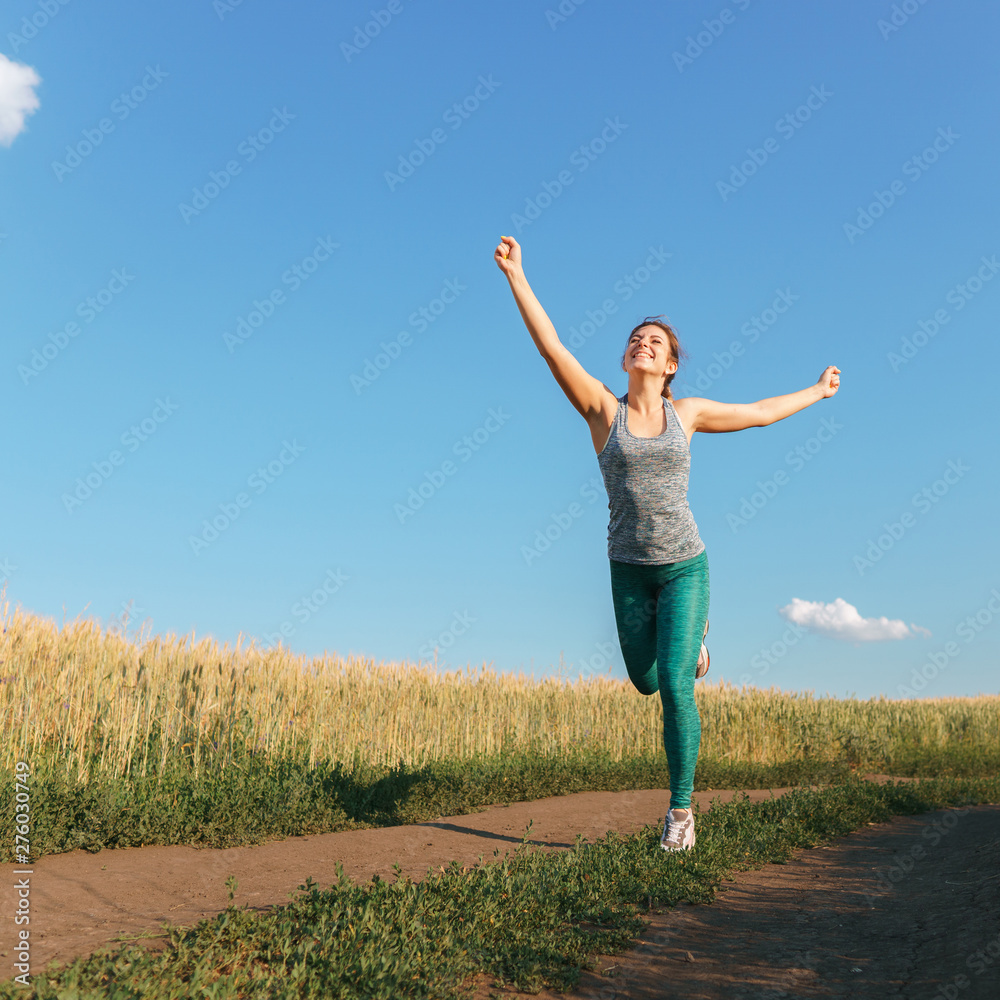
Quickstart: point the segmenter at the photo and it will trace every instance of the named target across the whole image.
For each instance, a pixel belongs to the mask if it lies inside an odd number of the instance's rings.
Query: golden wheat
[[[208,638],[157,636],[131,641],[87,618],[62,625],[3,604],[0,646],[0,721],[3,728],[3,762],[9,769],[16,760],[54,754],[84,782],[90,774],[154,773],[179,746],[186,747],[198,769],[207,745],[224,766],[238,746],[277,758],[307,748],[309,761],[362,759],[372,763],[420,762],[530,748],[540,752],[586,749],[606,752],[616,759],[662,751],[662,712],[659,698],[639,696],[629,682],[606,677],[537,679],[483,668],[448,673],[415,664],[375,662],[364,658],[307,657],[238,640],[233,648]],[[904,740],[934,748],[953,744],[996,745],[1000,731],[1000,696],[908,700],[816,698],[812,694],[743,688],[720,682],[699,684],[696,693],[702,724],[701,753],[732,761],[775,762],[803,752],[831,756],[850,743],[856,751],[884,751]]]

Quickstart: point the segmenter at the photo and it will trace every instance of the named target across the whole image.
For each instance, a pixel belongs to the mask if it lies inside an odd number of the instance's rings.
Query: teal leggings
[[[641,694],[650,695],[659,691],[663,705],[664,743],[670,774],[670,808],[689,808],[701,735],[701,723],[694,696],[695,674],[709,609],[709,577],[707,556],[705,551],[689,559],[662,565],[631,564],[610,560],[612,593],[621,650],[630,679]]]

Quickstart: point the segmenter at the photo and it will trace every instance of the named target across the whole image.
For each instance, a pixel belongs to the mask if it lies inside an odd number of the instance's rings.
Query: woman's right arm
[[[549,366],[554,377],[573,405],[595,430],[609,431],[618,401],[610,389],[586,371],[571,352],[561,343],[554,327],[529,285],[522,269],[520,245],[512,238],[503,236],[495,252],[495,260],[507,278],[525,324],[538,350]]]

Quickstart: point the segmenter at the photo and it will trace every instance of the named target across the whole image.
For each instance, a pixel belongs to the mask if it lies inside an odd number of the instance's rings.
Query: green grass
[[[491,806],[583,791],[616,791],[670,786],[665,754],[617,760],[604,753],[579,750],[559,754],[519,753],[417,765],[377,766],[356,759],[352,764],[321,762],[311,767],[305,756],[277,761],[248,754],[223,766],[203,761],[196,777],[189,754],[171,754],[163,771],[155,775],[114,777],[99,773],[82,783],[54,758],[31,777],[31,859],[79,848],[91,851],[148,845],[244,846],[292,836],[412,823],[473,812]],[[761,788],[828,783],[843,779],[858,761],[845,755],[839,760],[800,758],[772,764],[731,762],[701,757],[696,771],[695,788]],[[868,761],[866,769],[904,776],[983,776],[1000,772],[1000,750],[956,746],[949,752],[916,752],[908,759]],[[0,813],[15,816],[13,774],[0,781]],[[2,861],[13,862],[13,835],[3,838]]]
[[[642,929],[645,908],[712,901],[720,882],[737,871],[787,859],[795,848],[815,846],[874,822],[944,807],[1000,801],[1000,778],[944,778],[880,786],[849,775],[838,785],[815,791],[797,789],[780,798],[753,804],[744,796],[699,816],[696,849],[671,856],[658,849],[659,830],[649,827],[631,837],[613,835],[560,852],[544,853],[522,846],[506,858],[469,869],[451,868],[416,883],[401,879],[354,885],[342,876],[326,890],[308,881],[290,904],[259,915],[234,907],[189,929],[170,928],[168,948],[154,955],[131,943],[34,977],[30,991],[9,982],[0,984],[0,998],[33,997],[63,1000],[196,997],[228,998],[449,998],[468,995],[476,973],[486,973],[497,984],[536,992],[540,987],[571,988],[596,954],[612,954],[628,948]]]

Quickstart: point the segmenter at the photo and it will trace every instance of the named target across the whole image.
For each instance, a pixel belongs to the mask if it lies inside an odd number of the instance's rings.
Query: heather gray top
[[[610,559],[624,563],[660,565],[692,558],[705,549],[687,502],[690,456],[687,438],[672,402],[663,398],[668,424],[664,433],[654,437],[636,437],[627,427],[628,393],[620,399],[609,437],[598,457],[609,500],[608,554]]]

